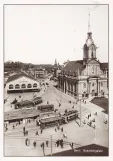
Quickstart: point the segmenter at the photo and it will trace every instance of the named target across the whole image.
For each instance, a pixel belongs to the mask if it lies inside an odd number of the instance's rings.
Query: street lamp
[[[54,134],[50,134],[50,138],[51,146],[51,157],[52,155],[52,148],[53,150],[52,145],[52,136],[56,134],[57,133],[52,133]]]
[[[51,157],[52,155],[52,134],[50,135],[51,147]]]
[[[81,98],[80,100],[80,128],[81,126]]]

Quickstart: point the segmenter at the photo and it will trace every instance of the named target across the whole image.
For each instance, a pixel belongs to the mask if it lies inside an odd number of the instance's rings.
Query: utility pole
[[[52,135],[50,135],[51,145],[51,157],[52,155]]]
[[[80,128],[81,126],[81,98],[80,100]]]

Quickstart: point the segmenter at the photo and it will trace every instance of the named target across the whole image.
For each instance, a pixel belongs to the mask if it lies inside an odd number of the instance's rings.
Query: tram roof
[[[39,115],[40,112],[38,110],[34,109],[20,109],[22,110],[17,110],[6,112],[5,111],[4,120],[5,121],[17,120],[27,118],[32,118],[36,116],[40,116]]]
[[[61,117],[49,117],[51,118],[46,118],[42,120],[41,119],[41,123],[45,123],[54,121],[58,121],[62,119]]]

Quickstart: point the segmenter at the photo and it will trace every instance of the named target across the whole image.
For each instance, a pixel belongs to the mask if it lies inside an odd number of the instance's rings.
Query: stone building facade
[[[87,97],[91,95],[92,96],[99,96],[108,94],[108,63],[101,63],[98,59],[97,61],[96,52],[97,48],[92,38],[92,33],[90,32],[88,32],[86,41],[83,47],[83,60],[71,61],[68,62],[61,72],[58,77],[58,85],[59,89],[60,89],[66,93],[70,94],[76,97]]]

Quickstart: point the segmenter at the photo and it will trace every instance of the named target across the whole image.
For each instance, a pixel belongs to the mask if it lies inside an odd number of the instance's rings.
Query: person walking
[[[39,135],[38,130],[37,130],[35,134],[35,135]]]
[[[23,134],[25,131],[25,125],[23,128]]]
[[[71,146],[73,150],[74,143],[73,145],[73,141],[71,145]]]
[[[25,143],[26,147],[28,144],[28,138],[26,138]]]
[[[74,109],[74,105],[73,104],[72,109]]]
[[[34,140],[33,145],[36,149],[36,141],[35,142]]]
[[[47,139],[46,144],[47,148],[48,147],[49,141]]]
[[[43,133],[43,129],[41,127],[41,133],[40,131],[41,135]]]
[[[41,145],[41,148],[42,146],[44,157],[45,155],[44,148],[45,146],[44,141]]]
[[[63,139],[61,139],[60,142],[61,148],[63,148]]]
[[[13,125],[13,129],[15,129],[14,123]]]
[[[63,126],[61,129],[61,132],[63,132]]]
[[[96,127],[94,123],[94,125],[94,130]]]

